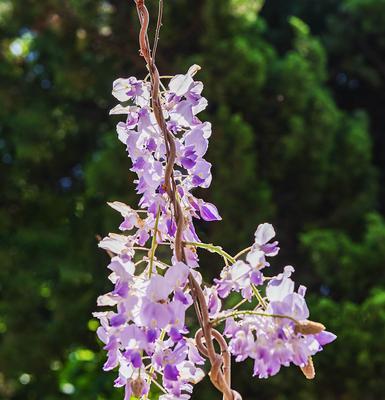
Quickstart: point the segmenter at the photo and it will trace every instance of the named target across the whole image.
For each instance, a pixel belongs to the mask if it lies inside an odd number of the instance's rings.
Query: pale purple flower
[[[290,277],[294,270],[293,266],[286,266],[283,273],[280,274],[275,278],[269,281],[266,290],[266,294],[270,302],[271,301],[281,301],[289,294],[294,293],[294,283]]]
[[[264,223],[259,225],[255,234],[255,240],[254,247],[258,249],[263,251],[266,255],[271,256],[275,256],[279,251],[278,242],[276,241],[272,243],[268,243],[271,239],[275,237],[275,231],[272,225],[268,223]]]
[[[168,280],[167,278],[157,274],[154,274],[149,281],[146,292],[147,298],[155,302],[167,299],[171,292],[173,287],[173,283]]]
[[[140,313],[143,326],[146,326],[152,328],[156,328],[163,329],[169,324],[172,317],[172,313],[168,304],[164,304],[158,303],[144,299],[143,302]]]
[[[116,124],[118,139],[123,143],[132,162],[131,171],[135,173],[136,192],[140,195],[138,211],[119,201],[107,203],[123,217],[119,227],[123,234],[110,234],[99,242],[99,247],[115,254],[108,266],[111,272],[109,278],[114,286],[111,291],[98,297],[97,305],[114,309],[92,314],[101,321],[97,333],[107,352],[107,360],[103,366],[105,370],[119,369],[118,376],[114,383],[115,387],[125,387],[125,400],[148,393],[151,381],[155,379],[163,385],[164,394],[160,395],[159,400],[189,400],[193,386],[203,378],[204,372],[198,366],[205,362],[186,326],[186,312],[193,303],[193,295],[188,284],[190,273],[201,286],[203,278],[198,270],[198,256],[195,247],[187,244],[184,248],[184,262],[177,262],[175,252],[171,257],[171,262],[162,262],[160,251],[155,247],[167,244],[173,249],[177,227],[175,221],[175,209],[169,200],[165,185],[166,145],[152,109],[150,95],[151,83],[131,77],[117,79],[113,84],[113,95],[121,102],[111,110],[110,114],[123,115],[126,121]],[[270,265],[265,258],[275,256],[279,250],[273,226],[265,222],[257,227],[254,243],[248,251],[242,252],[242,258],[232,263],[227,262],[213,286],[204,286],[204,294],[210,318],[225,320],[224,335],[228,342],[229,349],[237,362],[250,358],[254,361],[254,375],[264,378],[274,375],[284,366],[292,364],[304,366],[309,358],[335,339],[335,335],[326,331],[313,335],[300,334],[293,319],[306,322],[309,314],[305,299],[306,288],[300,285],[297,291],[291,278],[294,268],[287,266],[282,273],[270,278],[264,276],[265,268]],[[211,133],[211,123],[199,121],[197,114],[206,108],[207,100],[202,96],[203,84],[194,80],[194,75],[201,68],[195,65],[185,74],[177,75],[170,80],[168,87],[160,96],[166,124],[175,139],[176,162],[173,174],[176,192],[185,223],[182,238],[184,242],[201,242],[194,228],[194,218],[217,222],[221,218],[215,205],[195,197],[192,191],[197,187],[206,188],[212,183],[211,165],[205,158]],[[256,307],[251,312],[226,314],[230,310],[222,310],[222,301],[234,291],[250,302],[241,301],[240,306]],[[267,281],[266,292],[254,293]],[[156,226],[156,237],[149,243]],[[254,296],[258,297],[258,302],[252,302]],[[154,245],[150,250],[141,248]],[[273,318],[267,314],[279,315]]]
[[[208,148],[208,141],[206,137],[205,138],[205,133],[201,127],[197,127],[185,134],[185,146],[188,148],[193,148],[195,153],[198,157],[203,157],[203,156],[206,152]]]
[[[182,262],[177,262],[169,268],[167,270],[164,277],[165,281],[167,281],[167,285],[171,287],[174,290],[183,289],[187,282],[190,269],[187,265]]]
[[[214,317],[220,312],[222,305],[222,303],[218,295],[218,293],[215,287],[211,287],[211,288],[206,287],[204,290],[204,293],[210,317]]]

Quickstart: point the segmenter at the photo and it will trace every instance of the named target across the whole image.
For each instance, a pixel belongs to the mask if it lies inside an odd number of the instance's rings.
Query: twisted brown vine
[[[158,42],[163,10],[163,1],[159,0],[159,11],[153,50],[151,50],[148,34],[149,20],[149,13],[144,0],[135,0],[138,15],[140,23],[139,42],[141,55],[145,60],[151,83],[151,101],[155,118],[164,138],[166,147],[166,164],[164,182],[164,187],[172,206],[175,222],[177,226],[174,245],[175,254],[178,261],[185,261],[183,235],[185,224],[183,212],[179,201],[173,173],[176,156],[176,148],[173,134],[168,130],[162,110],[160,91],[160,76],[155,61],[155,55]],[[209,375],[212,383],[223,395],[223,400],[240,400],[241,396],[235,391],[231,389],[231,360],[226,341],[220,333],[212,328],[210,323],[209,314],[205,298],[201,287],[192,274],[189,274],[189,283],[200,328],[197,332],[195,337],[198,350],[210,361],[211,367]],[[219,344],[221,353],[217,354],[214,345],[214,340]]]

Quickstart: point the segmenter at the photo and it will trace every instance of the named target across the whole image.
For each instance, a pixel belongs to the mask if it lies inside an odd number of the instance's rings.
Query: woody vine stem
[[[184,250],[184,244],[182,240],[182,235],[184,228],[184,218],[181,206],[179,202],[173,173],[176,156],[176,148],[173,134],[169,131],[163,114],[160,95],[160,76],[155,60],[156,52],[162,20],[163,8],[163,1],[159,0],[159,10],[153,49],[152,52],[148,35],[149,21],[149,13],[144,0],[135,0],[136,6],[141,27],[139,35],[140,54],[145,59],[151,82],[151,101],[154,114],[159,127],[163,135],[166,145],[166,155],[167,161],[165,171],[165,189],[173,207],[176,230],[174,246],[177,261],[185,261]],[[200,328],[195,335],[196,344],[200,352],[208,358],[211,364],[210,379],[214,386],[223,393],[224,400],[242,399],[240,395],[235,391],[231,389],[231,359],[227,344],[221,333],[212,328],[205,298],[201,287],[190,272],[189,277],[189,283]],[[214,347],[214,339],[219,343],[221,353],[217,354]]]

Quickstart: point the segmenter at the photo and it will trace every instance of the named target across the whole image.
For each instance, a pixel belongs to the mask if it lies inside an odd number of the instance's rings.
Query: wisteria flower
[[[107,371],[117,369],[118,375],[114,383],[115,387],[124,387],[126,400],[132,397],[147,399],[152,384],[162,391],[159,400],[189,400],[194,386],[204,377],[203,365],[208,357],[212,368],[218,368],[209,375],[218,388],[230,384],[222,373],[225,361],[223,355],[229,351],[237,363],[252,358],[254,376],[266,378],[279,372],[281,367],[293,364],[302,368],[308,378],[313,376],[311,357],[336,338],[334,334],[327,332],[322,324],[309,320],[310,313],[305,300],[306,287],[300,285],[296,291],[292,275],[295,269],[289,265],[277,276],[264,276],[270,264],[265,260],[279,253],[278,241],[273,241],[276,232],[270,223],[263,223],[256,228],[253,245],[232,257],[218,246],[201,242],[194,228],[194,220],[219,221],[221,217],[216,205],[195,196],[195,188],[209,188],[212,178],[211,163],[205,159],[212,131],[211,123],[200,121],[197,114],[206,108],[207,100],[202,96],[203,84],[193,79],[200,67],[194,64],[186,73],[173,76],[167,85],[162,83],[163,90],[156,105],[151,97],[154,75],[149,81],[133,77],[114,80],[112,94],[120,103],[109,112],[113,115],[124,115],[125,120],[117,123],[117,138],[123,143],[132,163],[131,171],[136,174],[135,185],[140,197],[137,210],[120,201],[108,202],[109,206],[120,214],[119,234],[111,233],[99,242],[99,247],[107,251],[112,258],[108,266],[112,290],[98,297],[97,304],[104,310],[93,314],[101,323],[96,332],[108,356],[103,368]],[[219,277],[212,286],[205,283],[199,271],[198,251],[200,247],[217,254],[223,259],[224,265]],[[190,317],[189,310],[195,310],[202,333],[209,328],[221,347],[222,354],[209,354],[208,337],[204,335],[204,344],[191,336]],[[230,308],[227,303],[232,296],[238,297],[239,302]],[[170,148],[175,152],[170,166]],[[234,400],[241,398],[234,390]],[[224,322],[223,335],[218,331]]]

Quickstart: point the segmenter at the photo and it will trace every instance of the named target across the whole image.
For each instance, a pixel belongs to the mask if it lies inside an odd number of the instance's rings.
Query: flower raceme
[[[175,141],[176,157],[172,177],[184,219],[182,236],[185,258],[179,262],[175,255],[175,236],[177,231],[174,210],[166,192],[167,144],[157,123],[151,104],[151,82],[134,78],[118,79],[113,83],[113,94],[120,102],[109,114],[125,115],[126,120],[117,124],[118,138],[125,146],[132,163],[132,171],[137,174],[136,191],[140,196],[139,209],[135,210],[121,202],[115,201],[107,204],[121,214],[120,234],[112,233],[99,242],[99,246],[111,255],[109,279],[114,286],[112,291],[99,297],[97,303],[104,311],[94,313],[101,323],[97,333],[107,352],[104,370],[119,369],[114,386],[125,387],[125,400],[132,397],[147,398],[152,385],[161,391],[160,400],[189,399],[193,388],[204,376],[205,354],[201,354],[185,320],[186,311],[193,305],[194,299],[189,282],[190,274],[202,288],[207,307],[211,326],[222,327],[230,352],[238,363],[248,358],[254,359],[254,375],[263,379],[276,374],[282,366],[298,365],[309,379],[315,375],[311,357],[336,338],[334,334],[326,331],[323,325],[309,320],[309,312],[305,299],[306,287],[300,286],[296,291],[294,282],[291,278],[294,268],[286,265],[282,273],[272,277],[264,276],[269,266],[268,260],[279,253],[278,242],[272,240],[276,233],[268,222],[258,226],[252,246],[232,257],[219,247],[201,242],[194,229],[194,219],[216,221],[221,219],[216,206],[197,197],[192,193],[196,187],[207,188],[211,182],[211,164],[204,159],[211,133],[211,124],[200,120],[196,115],[207,107],[207,100],[202,96],[203,84],[193,78],[200,67],[193,65],[185,75],[177,75],[170,80],[167,88],[162,85],[161,100],[162,110],[168,129]],[[197,248],[203,248],[222,256],[224,263],[220,276],[211,286],[202,285]],[[157,258],[156,251],[159,246],[169,246],[174,253],[168,262]],[[238,298],[238,304],[230,309],[226,308],[228,298]]]

